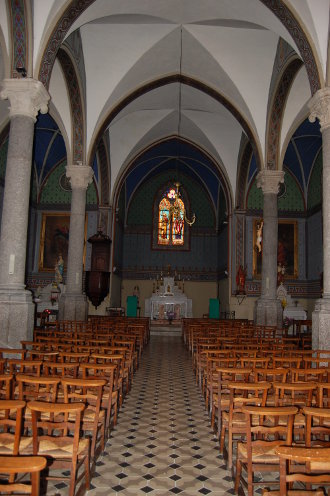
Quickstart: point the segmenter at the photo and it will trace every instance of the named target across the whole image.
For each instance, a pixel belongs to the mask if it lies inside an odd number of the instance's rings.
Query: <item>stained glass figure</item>
[[[174,188],[170,188],[165,194],[159,204],[158,225],[158,245],[184,245],[184,203],[181,198],[178,197],[178,193]]]
[[[159,217],[158,240],[158,244],[167,245],[170,243],[170,201],[163,197],[159,205]]]

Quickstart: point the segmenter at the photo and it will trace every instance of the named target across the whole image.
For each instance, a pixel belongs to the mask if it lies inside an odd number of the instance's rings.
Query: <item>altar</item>
[[[151,318],[151,320],[177,320],[188,317],[192,317],[192,300],[187,298],[182,289],[176,283],[173,277],[164,277],[164,279],[161,283],[159,289],[158,287],[150,298],[145,299],[145,316]]]

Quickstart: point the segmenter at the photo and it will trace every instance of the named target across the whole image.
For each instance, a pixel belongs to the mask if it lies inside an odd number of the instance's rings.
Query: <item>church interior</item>
[[[330,350],[330,203],[326,202],[330,177],[330,85],[329,0],[162,0],[0,0],[0,347],[18,349],[20,341],[32,342],[43,323],[61,328],[61,322],[100,322],[104,319],[131,318],[152,329],[166,347],[182,336],[186,355],[191,353],[198,386],[206,393],[190,339],[188,320],[205,329],[205,324],[225,321],[234,335],[234,322],[273,328],[287,337],[302,320],[313,350]],[[232,494],[233,484],[224,482],[232,467],[228,463],[221,476],[221,490],[204,484],[196,494]],[[114,494],[129,494],[127,487],[111,480]],[[104,494],[102,484],[98,488],[93,477],[91,494]],[[157,494],[181,487],[175,483]],[[105,468],[98,481],[107,477]],[[137,381],[142,393],[144,381]],[[194,381],[186,387],[194,391]]]

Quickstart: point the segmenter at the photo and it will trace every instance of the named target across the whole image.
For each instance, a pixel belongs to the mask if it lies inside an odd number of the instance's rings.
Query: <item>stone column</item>
[[[34,306],[31,293],[25,289],[25,271],[29,204],[34,126],[38,112],[47,113],[48,107],[49,95],[41,82],[30,78],[23,79],[5,79],[1,84],[0,99],[8,99],[10,103],[10,129],[5,181],[0,244],[0,342],[2,346],[17,347],[22,339],[32,339],[34,323]]]
[[[309,119],[311,122],[315,122],[316,118],[319,119],[322,136],[323,178],[323,203],[322,207],[323,221],[323,297],[316,301],[314,311],[312,315],[312,330],[313,334],[312,343],[314,349],[329,349],[330,345],[330,329],[329,325],[330,319],[330,204],[328,195],[330,190],[330,86],[317,91],[309,103],[309,108],[311,112]]]
[[[82,284],[83,266],[84,239],[85,223],[86,190],[88,185],[92,180],[93,174],[91,167],[80,165],[67,165],[66,170],[67,176],[70,180],[72,191],[71,207],[69,241],[67,273],[66,278],[66,291],[61,297],[59,303],[59,320],[86,320],[88,313],[88,304],[86,296],[83,292]]]
[[[256,323],[262,325],[281,325],[282,317],[282,310],[280,301],[277,298],[277,257],[278,235],[278,217],[277,196],[280,182],[284,182],[284,172],[276,170],[262,170],[257,177],[257,185],[262,188],[264,201],[263,212],[263,234],[262,257],[262,270],[261,295],[257,302],[256,309]]]

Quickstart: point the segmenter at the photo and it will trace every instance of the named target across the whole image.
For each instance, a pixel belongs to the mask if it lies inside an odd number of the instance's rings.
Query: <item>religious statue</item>
[[[277,285],[283,284],[284,280],[285,270],[285,266],[280,263],[278,263],[277,274]]]
[[[61,253],[60,253],[56,262],[55,267],[55,280],[56,284],[59,284],[63,282],[64,263],[64,261]]]
[[[256,238],[256,248],[259,254],[262,250],[263,229],[263,222],[261,219],[261,221],[257,223]]]
[[[237,290],[237,294],[245,294],[245,285],[246,273],[246,269],[243,268],[242,265],[240,265],[237,272],[236,279]]]

